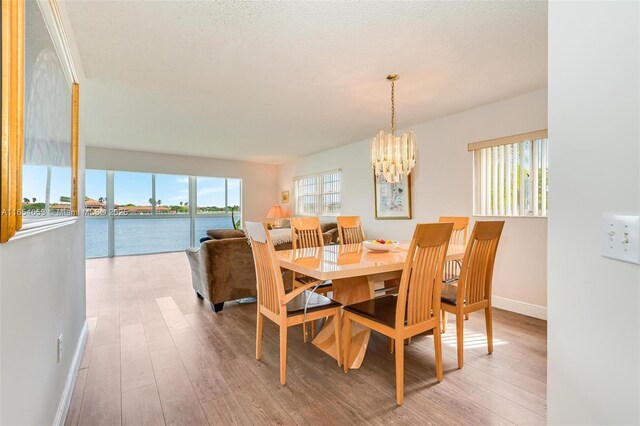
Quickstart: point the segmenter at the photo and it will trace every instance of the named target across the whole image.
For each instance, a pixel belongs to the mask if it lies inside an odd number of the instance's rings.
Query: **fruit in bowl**
[[[368,249],[374,251],[389,251],[394,249],[400,244],[396,241],[390,240],[379,239],[375,240],[367,240],[362,243]]]

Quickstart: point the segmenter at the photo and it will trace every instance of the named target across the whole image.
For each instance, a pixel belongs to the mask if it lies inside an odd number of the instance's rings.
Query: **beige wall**
[[[549,146],[552,176],[549,200],[554,209],[549,219],[549,246],[548,420],[550,424],[640,424],[640,266],[602,257],[600,253],[603,212],[640,216],[640,4],[636,2],[549,2],[549,135],[553,143]]]
[[[120,150],[90,147],[86,147],[86,163],[88,169],[118,170],[125,171],[219,177],[241,178],[243,182],[242,203],[243,201],[243,220],[264,220],[269,208],[278,202],[277,187],[278,168],[274,165],[186,156]]]
[[[294,176],[340,168],[343,174],[342,214],[361,215],[367,236],[410,240],[415,223],[435,221],[442,215],[472,215],[472,154],[466,151],[467,143],[540,129],[547,127],[547,95],[545,89],[450,116],[413,127],[418,141],[418,163],[412,174],[412,199],[414,219],[409,221],[375,220],[374,209],[373,177],[369,163],[369,140],[359,142],[309,156],[281,166],[279,170],[279,190],[292,190],[292,180]],[[547,218],[508,218],[498,254],[494,280],[494,305],[538,317],[546,317],[546,268]]]

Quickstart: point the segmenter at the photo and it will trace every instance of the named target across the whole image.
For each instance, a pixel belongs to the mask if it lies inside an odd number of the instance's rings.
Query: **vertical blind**
[[[340,214],[341,204],[341,170],[335,170],[318,174],[294,178],[295,204],[295,211],[296,215],[336,215]]]
[[[512,142],[514,137],[502,138],[510,143],[500,144],[500,140],[482,142],[475,144],[470,144],[469,149],[473,151],[474,159],[474,214],[492,216],[547,216],[548,206],[548,141],[545,130],[527,135],[534,136],[530,139],[522,139],[516,142]]]

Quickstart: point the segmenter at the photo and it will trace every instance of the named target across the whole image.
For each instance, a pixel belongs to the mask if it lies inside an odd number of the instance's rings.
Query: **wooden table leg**
[[[374,297],[374,282],[371,277],[362,276],[349,278],[332,280],[333,284],[333,299],[345,305],[347,305],[370,299]],[[356,369],[360,367],[364,358],[370,336],[370,329],[362,326],[356,323],[352,323],[350,359],[345,361],[351,369]],[[337,359],[335,336],[333,322],[335,317],[330,317],[325,324],[323,328],[317,335],[313,341],[313,344],[331,356]],[[344,336],[344,324],[342,328]],[[348,335],[343,338],[349,338]]]

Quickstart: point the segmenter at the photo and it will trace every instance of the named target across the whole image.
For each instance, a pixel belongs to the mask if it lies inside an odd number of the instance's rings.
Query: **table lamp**
[[[274,227],[279,228],[280,226],[280,219],[284,217],[284,214],[281,207],[278,205],[274,205],[276,206],[271,207],[267,214],[266,218],[269,219],[275,219]]]

